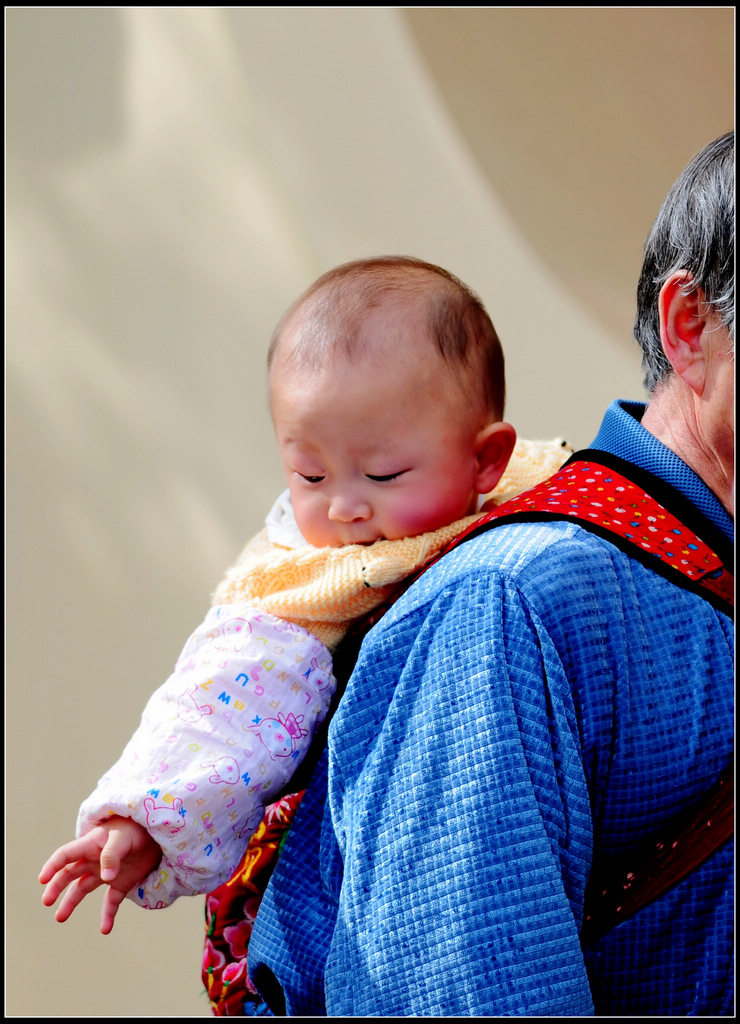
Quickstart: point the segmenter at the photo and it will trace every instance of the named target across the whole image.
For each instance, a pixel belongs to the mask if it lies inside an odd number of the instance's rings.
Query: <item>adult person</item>
[[[274,1012],[297,1015],[396,1016],[731,1015],[732,1009],[733,842],[724,841],[683,879],[604,934],[584,926],[587,883],[628,854],[639,868],[645,844],[661,844],[681,813],[698,806],[733,756],[734,650],[732,621],[720,587],[732,565],[734,429],[734,132],[706,146],[686,167],[667,196],[646,243],[634,333],[643,353],[648,403],[616,402],[609,408],[590,452],[573,456],[595,515],[608,512],[625,526],[622,542],[576,518],[503,523],[458,545],[423,574],[369,634],[330,727],[328,748],[311,781],[258,916],[249,952],[250,974]],[[705,544],[711,571],[685,567]],[[656,549],[646,557],[633,544],[636,529]]]

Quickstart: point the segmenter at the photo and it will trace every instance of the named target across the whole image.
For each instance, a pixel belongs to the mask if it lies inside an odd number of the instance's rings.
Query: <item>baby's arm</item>
[[[328,650],[307,631],[243,605],[215,606],[186,646],[170,679],[149,700],[139,727],[119,759],[80,808],[77,835],[84,835],[108,821],[111,815],[132,819],[156,841],[163,855],[144,879],[137,878],[126,895],[143,907],[165,907],[180,896],[210,892],[232,875],[267,805],[281,794],[310,745],[317,726],[325,717],[335,686]]]
[[[39,881],[46,886],[42,898],[43,905],[52,906],[63,891],[63,897],[55,914],[56,921],[65,922],[85,897],[102,885],[107,886],[102,905],[100,930],[104,935],[111,932],[119,906],[131,888],[142,882],[161,860],[162,852],[158,844],[143,827],[129,818],[113,816],[83,836],[58,848],[45,864],[40,872]]]

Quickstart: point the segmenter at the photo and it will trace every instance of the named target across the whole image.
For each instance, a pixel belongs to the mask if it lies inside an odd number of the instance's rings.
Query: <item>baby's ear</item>
[[[493,490],[504,472],[511,456],[516,442],[516,433],[513,426],[503,421],[486,425],[477,435],[475,448],[477,460],[476,489],[479,494],[485,494]]]

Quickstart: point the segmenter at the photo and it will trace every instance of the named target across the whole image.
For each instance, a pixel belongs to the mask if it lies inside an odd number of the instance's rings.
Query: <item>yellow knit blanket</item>
[[[213,604],[244,603],[302,627],[316,636],[330,651],[334,650],[354,620],[370,612],[391,597],[398,584],[426,564],[449,542],[479,517],[472,515],[433,532],[398,540],[380,540],[371,545],[350,545],[339,548],[318,548],[307,546],[290,549],[270,543],[265,528],[248,543],[234,566],[228,570],[213,596]],[[562,440],[549,441],[518,440],[507,469],[495,489],[486,498],[484,509],[496,506],[550,476],[560,468],[572,451]]]

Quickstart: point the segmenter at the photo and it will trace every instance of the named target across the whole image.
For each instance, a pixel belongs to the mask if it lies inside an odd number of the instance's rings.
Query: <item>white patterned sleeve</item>
[[[232,875],[265,809],[284,789],[309,748],[318,725],[324,720],[336,687],[330,652],[321,642],[306,630],[244,605],[221,605],[211,608],[203,624],[191,635],[169,679],[149,698],[139,726],[120,757],[80,808],[76,835],[83,835],[112,814],[130,817],[146,828],[164,851],[159,867],[127,896],[146,909],[168,906],[178,897],[210,892]]]

